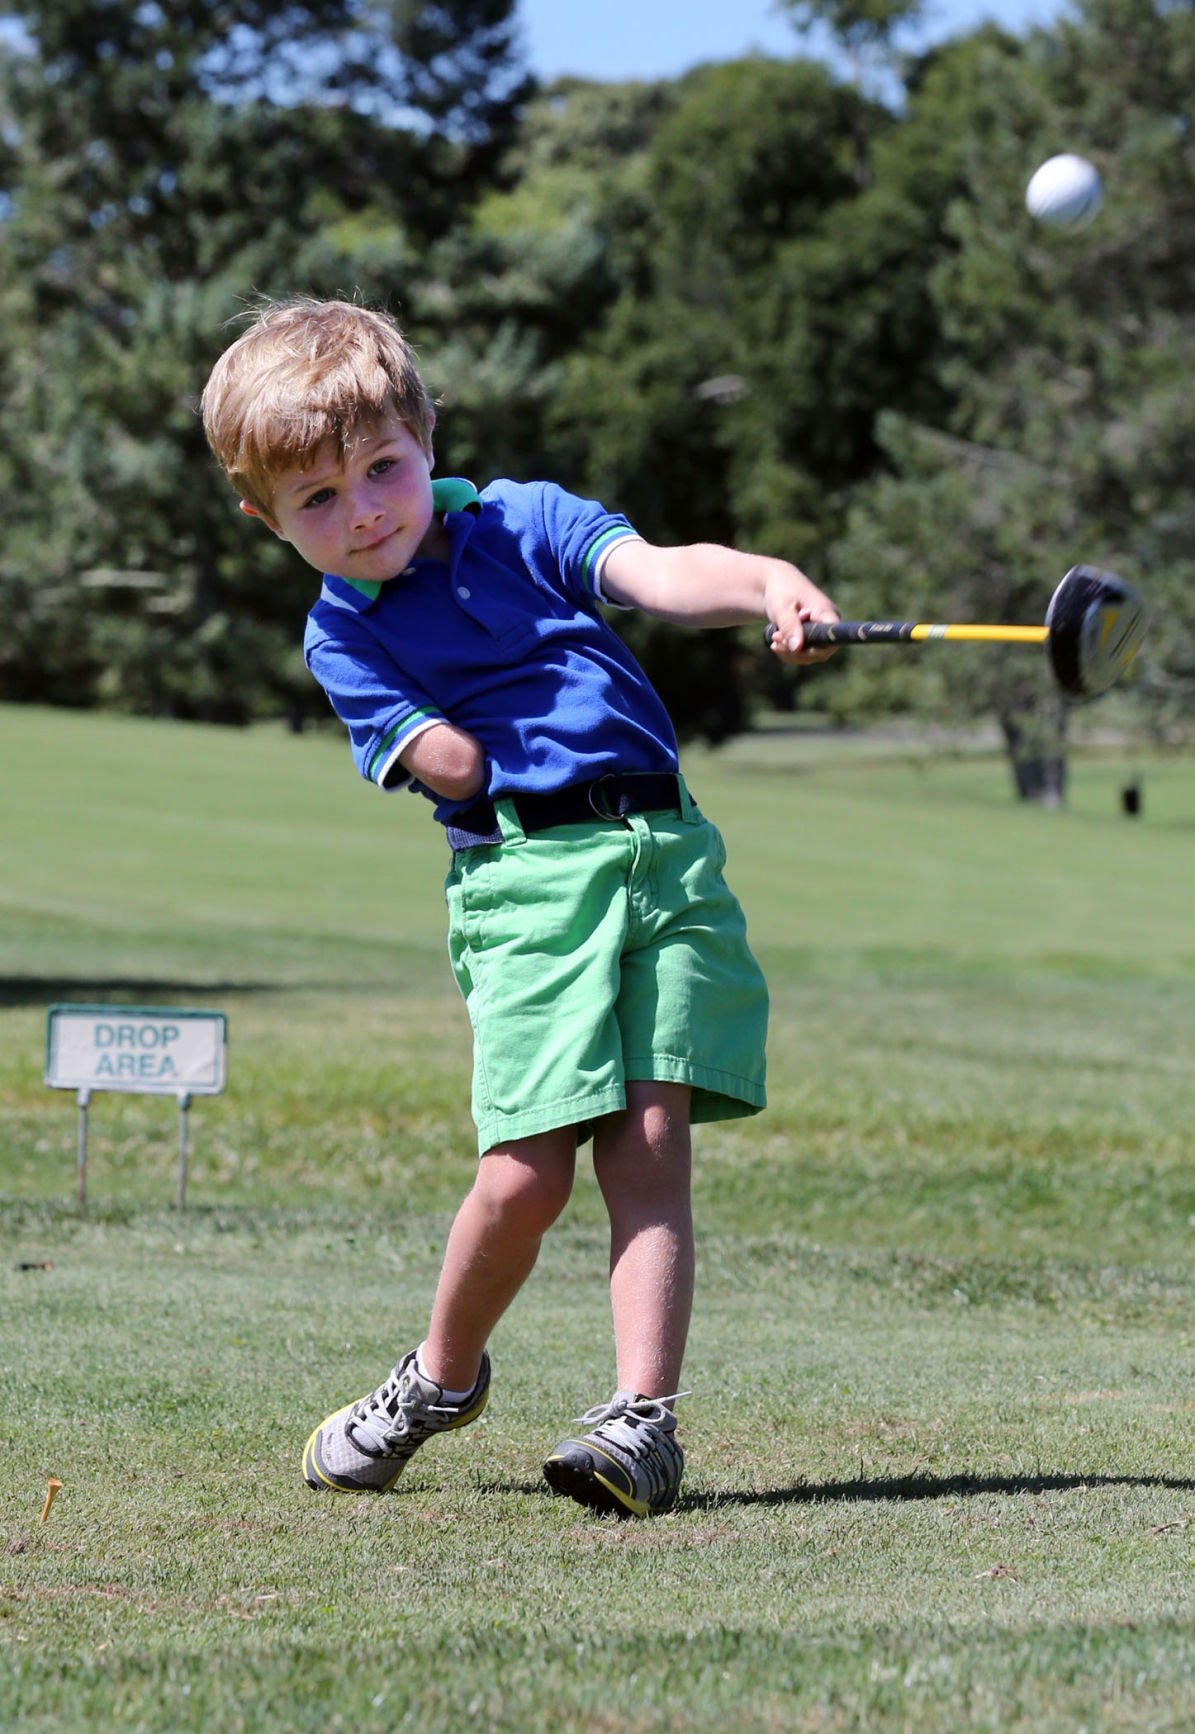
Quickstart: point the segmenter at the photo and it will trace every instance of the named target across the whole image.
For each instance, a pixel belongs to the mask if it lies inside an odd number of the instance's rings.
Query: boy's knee
[[[482,1156],[476,1187],[493,1213],[524,1234],[545,1232],[562,1212],[571,1194],[574,1170],[574,1156],[571,1147],[566,1155],[562,1149],[522,1151],[518,1145],[493,1149]]]
[[[631,1083],[627,1091],[627,1108],[597,1121],[594,1143],[595,1165],[612,1167],[618,1163],[634,1168],[647,1164],[668,1163],[688,1159],[691,1142],[690,1119],[690,1091],[687,1086],[647,1083]]]
[[[625,1112],[598,1123],[594,1145],[594,1171],[608,1208],[669,1208],[688,1197],[691,1180],[691,1151],[687,1091],[643,1091]]]

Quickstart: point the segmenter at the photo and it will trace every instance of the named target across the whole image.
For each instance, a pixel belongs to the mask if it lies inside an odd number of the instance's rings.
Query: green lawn
[[[446,967],[440,887],[447,854],[420,806],[358,785],[340,741],[4,708],[0,780],[11,821],[0,835],[0,1728],[184,1730],[445,1727],[620,1729],[1185,1729],[1195,1724],[1195,1402],[1191,1393],[1195,976],[1195,768],[1189,758],[1078,757],[1066,813],[1017,808],[1002,763],[981,755],[933,760],[897,742],[776,732],[687,758],[691,786],[728,835],[731,870],[775,996],[768,1114],[700,1133],[700,1287],[681,1418],[690,1467],[679,1510],[650,1526],[594,1519],[545,1492],[538,1462],[558,1430],[612,1382],[600,1206],[588,1173],[531,1282],[494,1337],[495,1393],[483,1423],[422,1453],[395,1497],[363,1500],[310,1496],[297,1473],[305,1433],[328,1407],[371,1386],[422,1330],[446,1224],[473,1171],[466,1024]],[[195,1104],[189,1209],[172,1209],[177,1120],[170,1102],[103,1095],[92,1103],[89,1208],[73,1206],[75,1106],[41,1082],[47,1004],[70,999],[217,1007],[230,1015],[229,1089]],[[1144,817],[1121,817],[1119,787],[1144,770]],[[37,1522],[49,1474],[65,1483],[47,1524]]]

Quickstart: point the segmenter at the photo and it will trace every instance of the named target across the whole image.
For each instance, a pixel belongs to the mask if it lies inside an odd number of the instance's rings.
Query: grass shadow
[[[1195,1480],[1159,1476],[1056,1474],[1008,1476],[958,1475],[939,1477],[918,1475],[817,1483],[800,1483],[789,1487],[686,1495],[679,1500],[677,1510],[711,1510],[734,1505],[767,1505],[928,1500],[952,1497],[966,1498],[989,1494],[1014,1495],[1087,1490],[1104,1487],[1162,1488],[1186,1492],[1195,1491]]]
[[[164,995],[177,1000],[231,994],[244,995],[276,992],[281,984],[259,981],[216,980],[203,982],[154,978],[74,978],[70,977],[0,976],[0,1007],[12,1008],[46,1006],[60,1003],[132,1005],[160,1002]]]
[[[1011,1476],[959,1475],[940,1477],[922,1475],[814,1483],[801,1483],[786,1487],[681,1494],[674,1509],[678,1512],[712,1512],[734,1506],[849,1503],[869,1503],[975,1497],[987,1494],[1016,1495],[1089,1490],[1101,1488],[1150,1488],[1195,1492],[1195,1480],[1147,1475],[1089,1475],[1059,1473]],[[521,1480],[477,1480],[477,1491],[483,1494],[558,1497],[544,1481]]]

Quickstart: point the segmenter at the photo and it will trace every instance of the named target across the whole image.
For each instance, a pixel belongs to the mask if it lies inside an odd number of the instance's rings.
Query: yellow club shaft
[[[1044,643],[1048,636],[1048,626],[987,625],[977,624],[914,624],[909,636],[912,641],[946,640],[958,642]]]

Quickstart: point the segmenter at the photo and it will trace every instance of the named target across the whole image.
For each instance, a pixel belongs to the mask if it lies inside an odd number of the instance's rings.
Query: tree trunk
[[[1027,716],[1023,713],[1001,713],[999,719],[1009,757],[1016,793],[1019,799],[1055,809],[1065,806],[1068,765],[1066,752],[1067,714],[1064,701],[1057,699],[1042,708],[1038,714]]]

